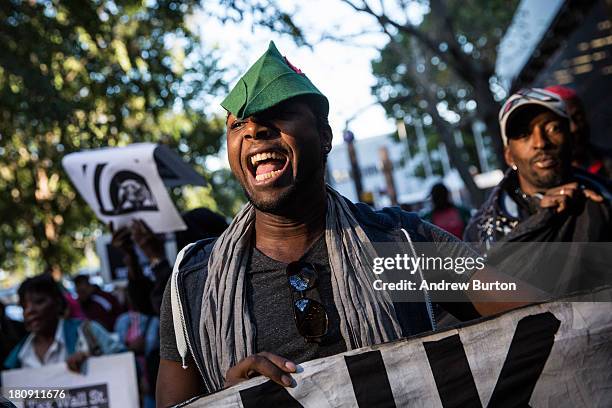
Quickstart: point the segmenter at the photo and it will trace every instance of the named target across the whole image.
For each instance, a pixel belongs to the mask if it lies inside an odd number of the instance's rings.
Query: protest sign
[[[139,408],[138,385],[136,375],[136,369],[133,352],[119,354],[97,357],[91,357],[87,360],[84,373],[75,373],[68,370],[65,363],[47,365],[40,368],[15,369],[2,372],[3,396],[11,401],[19,408]]]
[[[135,218],[144,220],[154,232],[161,233],[187,229],[173,204],[156,165],[154,153],[158,146],[151,143],[141,143],[118,148],[108,148],[72,153],[63,158],[62,164],[76,188],[101,221],[107,224],[112,221],[117,228],[126,225]]]
[[[284,388],[264,378],[260,377],[219,392],[182,404],[191,408],[214,406],[251,408],[264,406],[321,408],[328,407],[479,407],[521,406],[544,407],[612,407],[612,303],[559,301],[524,308],[457,328],[357,350],[304,363],[298,373],[293,375],[297,386],[293,388]]]

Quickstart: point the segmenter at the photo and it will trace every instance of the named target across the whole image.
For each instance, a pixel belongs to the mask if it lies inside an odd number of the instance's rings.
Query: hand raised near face
[[[556,213],[562,212],[569,208],[579,200],[585,198],[599,203],[603,201],[603,197],[595,191],[589,189],[585,189],[576,182],[573,182],[552,188],[546,191],[540,202],[540,207],[545,208],[550,208],[554,209]]]
[[[112,234],[111,245],[116,248],[122,251],[126,255],[133,255],[134,251],[133,246],[133,242],[131,236],[131,230],[127,227],[122,227],[118,229],[115,229],[112,221],[109,225]]]
[[[229,387],[259,375],[262,375],[272,380],[278,384],[287,387],[293,385],[293,379],[289,373],[294,373],[297,369],[296,364],[287,359],[271,353],[266,352],[262,352],[257,354],[246,357],[228,370],[225,377],[225,388]]]
[[[132,221],[131,234],[133,240],[142,250],[147,257],[152,262],[165,258],[164,242],[157,237],[143,220],[136,220]]]

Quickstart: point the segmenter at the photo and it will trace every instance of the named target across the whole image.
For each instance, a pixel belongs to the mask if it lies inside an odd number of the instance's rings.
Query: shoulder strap
[[[185,247],[177,257],[170,282],[170,299],[177,349],[182,359],[184,368],[187,353],[191,353],[200,374],[204,379],[204,375],[200,367],[202,358],[201,350],[191,344],[188,329],[195,338],[199,335],[199,320],[201,300],[201,296],[207,276],[207,265],[209,253],[200,258],[200,250],[211,249],[217,238],[211,238],[198,241]],[[203,266],[203,270],[198,268],[196,273],[189,273],[195,271],[194,266]],[[186,317],[191,317],[192,323]],[[192,281],[195,276],[197,281]]]
[[[185,370],[187,367],[185,362],[188,351],[188,338],[186,324],[185,324],[183,308],[180,297],[178,285],[178,279],[180,271],[180,265],[186,253],[194,244],[192,243],[183,248],[178,254],[174,266],[171,278],[171,302],[173,322],[175,334],[177,349],[182,360],[182,366]]]

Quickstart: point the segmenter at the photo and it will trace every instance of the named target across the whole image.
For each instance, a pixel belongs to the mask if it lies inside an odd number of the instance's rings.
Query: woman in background
[[[89,356],[118,353],[125,350],[124,346],[112,338],[108,332],[96,322],[63,318],[67,306],[65,298],[58,286],[51,276],[45,274],[24,280],[18,291],[20,303],[23,309],[25,327],[28,334],[11,352],[4,363],[5,368],[35,368],[54,363],[66,362],[69,369],[73,371],[78,371]]]

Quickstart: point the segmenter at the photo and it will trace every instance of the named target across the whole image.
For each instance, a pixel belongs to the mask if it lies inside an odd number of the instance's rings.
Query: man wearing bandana
[[[366,205],[352,203],[324,183],[325,165],[331,147],[332,133],[327,121],[329,107],[327,98],[270,43],[269,48],[238,82],[221,105],[227,110],[227,151],[232,171],[250,200],[219,239],[202,240],[188,246],[179,253],[161,308],[161,358],[157,389],[157,405],[166,406],[227,387],[260,374],[283,386],[294,386],[292,375],[298,363],[435,329],[436,317],[429,296],[424,292],[421,302],[393,303],[386,292],[374,290],[372,283],[376,277],[368,265],[375,254],[372,242],[398,243],[416,255],[412,242],[431,242],[439,246],[439,256],[474,256],[472,250],[441,230],[398,208],[374,211]],[[447,310],[462,320],[500,312],[522,304],[486,301],[486,293],[480,302],[466,303]],[[462,275],[449,271],[446,281],[467,281],[476,277],[482,281],[511,281],[507,276],[491,271],[484,270]],[[519,284],[527,294],[532,289]]]

